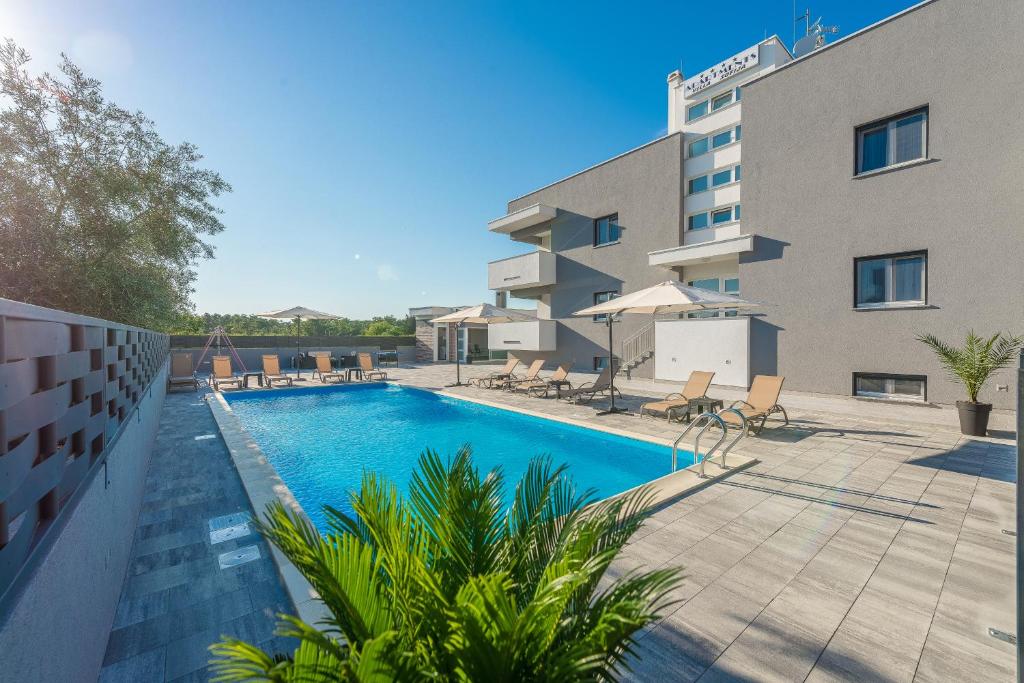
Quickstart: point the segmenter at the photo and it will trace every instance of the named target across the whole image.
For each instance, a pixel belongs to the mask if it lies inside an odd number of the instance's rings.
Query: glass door
[[[446,361],[448,358],[448,329],[447,325],[443,325],[436,328],[436,361]]]
[[[463,327],[457,330],[457,351],[460,362],[466,362],[466,357],[468,328]]]

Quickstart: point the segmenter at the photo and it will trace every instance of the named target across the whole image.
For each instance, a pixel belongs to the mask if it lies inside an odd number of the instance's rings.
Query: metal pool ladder
[[[728,452],[742,439],[748,434],[748,421],[745,415],[739,410],[735,408],[727,408],[718,412],[718,417],[725,413],[731,413],[737,416],[741,422],[741,426],[735,438],[726,445],[721,452],[721,464],[724,469],[725,465],[725,459]],[[711,451],[704,458],[710,457]]]
[[[698,416],[673,443],[672,456],[672,472],[677,470],[677,453],[679,444],[697,425],[702,425],[696,436],[694,444],[694,453],[695,463],[700,463],[699,476],[704,478],[704,461],[723,443],[727,435],[727,426],[723,419],[715,413],[705,412]],[[710,426],[716,424],[722,429],[722,434],[712,447],[705,454],[704,458],[700,458],[699,447],[702,435]]]

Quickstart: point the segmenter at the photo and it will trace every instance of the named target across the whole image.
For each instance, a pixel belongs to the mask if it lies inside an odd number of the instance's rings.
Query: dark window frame
[[[931,124],[932,120],[929,103],[925,103],[905,110],[901,112],[855,126],[853,138],[853,177],[885,172],[890,169],[900,168],[906,164],[920,163],[929,159]],[[924,113],[924,134],[923,138],[924,152],[923,156],[912,160],[891,164],[867,171],[860,171],[861,159],[861,134],[870,130],[884,126],[894,121],[912,116],[920,113]]]
[[[928,403],[928,375],[896,373],[872,372],[853,372],[851,384],[851,396],[858,398],[867,398],[875,400],[900,400],[913,401],[909,398],[903,399],[892,397],[880,397],[862,396],[857,393],[857,380],[861,378],[896,379],[922,381],[923,391],[921,402]]]
[[[605,246],[617,243],[621,241],[621,227],[618,223],[618,212],[605,215],[593,220],[593,247]],[[608,219],[610,227],[613,223],[618,231],[615,239],[604,242],[599,242],[599,222]]]
[[[612,299],[622,295],[619,290],[604,290],[593,293],[593,304],[596,305]],[[592,316],[593,322],[599,322],[604,323],[606,318],[606,314],[596,314]],[[614,294],[615,296],[603,300],[599,300],[598,297],[604,294]]]
[[[858,257],[853,258],[853,287],[852,298],[853,308],[857,310],[891,310],[903,308],[911,308],[929,305],[930,276],[929,257],[927,248],[901,252],[889,253]],[[862,305],[858,303],[858,266],[860,262],[885,259],[892,259],[913,256],[924,256],[923,301],[902,305],[898,302],[886,302],[882,305]]]

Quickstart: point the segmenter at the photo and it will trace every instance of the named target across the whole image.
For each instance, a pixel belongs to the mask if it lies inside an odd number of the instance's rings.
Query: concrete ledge
[[[299,503],[268,460],[258,445],[251,437],[222,395],[218,391],[209,395],[207,402],[216,421],[255,514],[260,516],[269,504],[276,500],[305,520],[310,520]],[[331,615],[316,591],[295,566],[274,544],[267,542],[283,585],[300,619],[311,625],[315,625]]]

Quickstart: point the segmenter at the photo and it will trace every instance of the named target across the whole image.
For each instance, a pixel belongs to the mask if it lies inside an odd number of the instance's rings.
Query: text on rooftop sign
[[[684,86],[684,95],[689,97],[740,72],[757,65],[759,61],[759,53],[758,46],[754,46],[695,76],[685,81]]]

